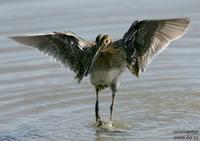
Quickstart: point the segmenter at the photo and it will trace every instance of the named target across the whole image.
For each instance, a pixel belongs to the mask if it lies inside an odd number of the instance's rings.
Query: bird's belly
[[[100,85],[107,87],[107,86],[111,85],[113,81],[117,79],[120,74],[121,74],[122,70],[116,69],[108,69],[110,70],[104,69],[98,69],[100,70],[95,70],[91,72],[90,77],[90,78],[92,84],[97,86]]]

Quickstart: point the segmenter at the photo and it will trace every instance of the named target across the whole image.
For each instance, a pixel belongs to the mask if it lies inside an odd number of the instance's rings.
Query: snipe
[[[75,34],[71,32],[54,32],[46,34],[41,34],[20,36],[10,37],[20,43],[31,46],[38,49],[42,52],[47,54],[55,59],[62,64],[67,67],[69,66],[72,71],[74,71],[79,82],[86,76],[90,73],[90,77],[91,83],[95,86],[96,92],[96,97],[95,112],[97,125],[103,124],[99,115],[99,101],[98,94],[100,90],[110,87],[112,91],[112,102],[110,108],[110,122],[112,119],[112,114],[114,102],[114,98],[117,90],[118,84],[118,79],[121,73],[127,68],[135,75],[138,77],[140,73],[144,71],[145,67],[149,64],[153,57],[168,46],[170,42],[179,38],[183,35],[189,23],[189,19],[185,18],[178,18],[176,19],[151,20],[135,21],[121,39],[114,41],[113,42],[111,36],[105,34],[101,34],[96,37],[96,41],[92,42],[86,41]]]

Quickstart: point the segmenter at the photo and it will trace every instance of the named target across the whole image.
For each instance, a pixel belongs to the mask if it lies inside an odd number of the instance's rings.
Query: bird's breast
[[[115,49],[111,47],[106,50],[100,54],[91,70],[90,74],[91,82],[93,85],[100,86],[108,86],[112,84],[119,76],[126,67],[126,63],[125,58],[123,52],[119,47],[119,49]]]
[[[91,83],[96,86],[106,86],[106,87],[111,85],[116,79],[117,81],[117,79],[122,72],[123,70],[122,68],[118,69],[114,68],[113,69],[99,68],[100,69],[96,69],[92,71],[91,70],[90,77]]]

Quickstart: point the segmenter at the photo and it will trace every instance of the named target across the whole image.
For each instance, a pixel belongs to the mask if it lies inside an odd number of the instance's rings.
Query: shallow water
[[[25,141],[29,140],[40,141],[53,141],[57,140],[61,141],[78,140],[96,141],[113,140],[121,141],[144,140],[172,140],[176,134],[172,133],[177,130],[183,131],[190,130],[200,130],[200,51],[199,46],[200,28],[200,2],[197,0],[173,0],[163,1],[155,0],[150,2],[149,0],[133,1],[129,0],[125,1],[108,1],[104,0],[96,2],[91,0],[79,1],[78,0],[68,1],[61,0],[57,1],[22,0],[17,2],[8,1],[1,1],[0,12],[0,140],[5,141]],[[90,84],[88,78],[84,79],[79,86],[73,78],[73,72],[66,69],[40,53],[36,50],[16,43],[6,38],[6,36],[28,33],[59,31],[72,31],[88,40],[94,40],[95,36],[100,33],[107,33],[113,36],[115,39],[120,38],[134,20],[140,19],[153,18],[172,18],[176,17],[190,17],[191,23],[188,31],[183,38],[171,44],[169,48],[156,58],[138,80],[127,71],[121,77],[121,84],[117,94],[114,112],[114,123],[119,126],[115,129],[107,131],[100,130],[95,127],[94,108],[95,98],[94,89]],[[108,121],[109,117],[109,107],[111,100],[111,93],[108,89],[100,93],[100,112],[103,119]]]

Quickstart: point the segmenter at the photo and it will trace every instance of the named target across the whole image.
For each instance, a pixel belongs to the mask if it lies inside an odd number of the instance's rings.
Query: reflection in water
[[[126,137],[130,137],[130,133],[129,130],[131,130],[131,125],[125,124],[121,122],[115,122],[111,124],[113,125],[108,125],[112,123],[104,123],[105,124],[99,127],[96,127],[96,141],[102,141],[108,138],[111,140],[113,139],[114,140],[119,140],[123,138],[124,140]]]
[[[102,125],[96,126],[98,125],[95,125],[96,127],[97,132],[109,132],[113,133],[122,132],[125,130],[127,130],[131,128],[131,125],[123,123],[124,122],[119,122],[115,121],[113,122],[109,121],[105,122],[107,121],[102,121]]]
[[[0,140],[13,141],[48,141],[52,140],[67,141],[87,140],[88,141],[102,141],[109,140],[113,141],[152,140],[173,140],[174,135],[173,130],[200,130],[200,87],[200,77],[199,73],[200,63],[199,35],[200,37],[199,20],[199,0],[170,0],[166,2],[156,0],[152,2],[146,0],[134,1],[130,0],[126,1],[98,1],[86,0],[83,2],[77,0],[71,1],[59,0],[61,1],[33,0],[28,1],[22,0],[15,2],[7,1],[1,2],[0,15],[0,34],[1,32],[0,42]],[[116,39],[120,38],[130,25],[131,22],[136,19],[153,18],[171,18],[173,17],[190,17],[192,22],[187,33],[183,38],[174,43],[164,52],[156,58],[146,71],[139,79],[134,78],[129,72],[125,72],[121,78],[121,84],[116,99],[114,114],[114,119],[120,122],[114,122],[117,128],[110,130],[102,130],[93,126],[94,118],[94,109],[95,97],[93,87],[90,85],[88,77],[79,86],[73,78],[73,73],[67,70],[47,57],[45,57],[36,50],[16,44],[2,36],[27,33],[58,31],[66,31],[71,30],[88,40],[92,40],[98,33],[106,33],[112,35]],[[101,101],[100,112],[103,118],[109,119],[109,110],[111,95],[110,90],[105,90],[99,96]],[[124,128],[130,124],[131,128]]]

